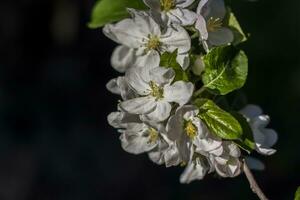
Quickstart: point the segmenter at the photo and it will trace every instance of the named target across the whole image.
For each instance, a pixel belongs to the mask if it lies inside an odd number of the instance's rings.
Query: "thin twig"
[[[268,200],[268,199],[265,195],[261,189],[258,185],[252,173],[247,165],[245,161],[245,158],[243,161],[243,170],[249,182],[251,188],[254,193],[256,193],[260,200]]]

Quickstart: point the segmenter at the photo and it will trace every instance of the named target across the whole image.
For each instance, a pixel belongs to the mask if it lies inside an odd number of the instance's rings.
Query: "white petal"
[[[138,11],[134,9],[128,8],[128,11],[133,17],[134,22],[144,36],[148,36],[149,34],[159,36],[161,35],[161,32],[160,27],[151,16],[149,12],[142,11]]]
[[[168,121],[167,126],[167,135],[170,140],[175,141],[179,139],[180,138],[183,131],[183,118],[180,116],[176,114],[176,115],[171,116]]]
[[[264,129],[264,132],[263,132],[265,136],[265,138],[264,145],[267,146],[271,147],[272,146],[276,143],[278,139],[278,135],[276,131],[272,129]]]
[[[241,154],[240,150],[238,146],[232,142],[224,142],[223,145],[226,152],[232,157],[239,158]]]
[[[204,139],[200,139],[196,140],[195,138],[194,143],[196,145],[197,149],[198,150],[206,152],[209,152],[217,149],[222,145],[222,141],[220,140],[215,140],[211,138],[206,138]]]
[[[155,109],[156,105],[155,99],[151,97],[141,97],[137,98],[125,101],[120,103],[120,107],[126,111],[127,112],[134,114],[146,114],[153,111]]]
[[[188,67],[190,63],[189,53],[188,55],[188,53],[184,54],[186,53],[182,54],[178,54],[176,58],[177,63],[181,66],[183,70],[186,70]]]
[[[263,112],[261,108],[259,106],[250,104],[248,105],[241,110],[239,112],[248,118],[250,118],[251,119],[263,114]]]
[[[272,155],[277,152],[275,151],[277,150],[270,148],[261,146],[260,144],[256,144],[256,151],[261,154],[264,155],[268,155],[266,156]]]
[[[221,156],[224,152],[223,146],[221,145],[220,147],[214,150],[209,152],[211,154],[215,156]]]
[[[187,183],[187,184],[195,180],[199,180],[203,179],[208,170],[208,168],[203,162],[200,158],[196,158],[196,160],[189,163],[186,167],[184,171],[181,175],[180,178],[180,182],[183,183]]]
[[[173,80],[175,76],[175,73],[173,69],[171,68],[157,67],[155,68],[154,68],[149,71],[150,79],[150,80],[155,82],[157,84],[161,86],[168,84],[170,84]]]
[[[117,84],[119,88],[121,95],[122,99],[124,100],[133,99],[131,98],[136,98],[137,96],[133,90],[131,89],[126,80],[125,77],[118,77],[117,80]]]
[[[103,29],[104,34],[111,39],[130,48],[137,48],[141,46],[144,38],[148,36],[144,34],[137,25],[132,19],[125,19],[115,24],[110,24],[106,25]]]
[[[149,74],[149,70],[146,69],[148,68],[131,68],[126,72],[125,76],[126,80],[131,87],[140,95],[142,96],[147,95],[151,92],[151,89],[149,85],[150,79]]]
[[[115,79],[111,79],[106,85],[107,91],[108,89],[111,93],[115,94],[120,95],[121,93],[120,89],[117,83],[117,78],[113,78]]]
[[[205,6],[208,1],[209,0],[200,0],[200,1],[197,8],[197,14],[199,14],[200,16],[203,7]]]
[[[168,145],[164,140],[160,139],[158,142],[158,144],[152,151],[148,153],[148,155],[151,161],[155,163],[160,165],[166,162],[165,161],[164,155],[168,147]]]
[[[223,19],[225,16],[226,12],[226,8],[224,2],[224,0],[209,0],[207,4],[204,6],[206,7],[201,10],[201,14],[207,19],[211,17],[216,18],[214,19],[218,18]]]
[[[176,144],[174,143],[170,145],[166,151],[165,153],[164,151],[164,158],[166,167],[176,166],[180,164],[181,160],[180,156],[179,151]]]
[[[111,64],[113,68],[117,71],[121,73],[124,73],[128,68],[132,66],[134,61],[135,53],[134,49],[132,49],[122,45],[116,47],[112,55],[111,60]]]
[[[115,128],[122,128],[123,126],[122,127],[122,122],[121,122],[123,118],[123,113],[121,112],[114,112],[110,113],[107,117],[108,123]]]
[[[185,29],[180,26],[176,25],[172,25],[175,27],[173,28],[171,28],[171,27],[166,30],[166,33],[161,36],[161,41],[163,44],[165,49],[169,52],[174,52],[177,48],[179,54],[186,53],[190,50],[191,46],[191,42],[189,34],[185,31]]]
[[[241,164],[239,160],[237,159],[230,159],[225,165],[217,164],[216,163],[215,168],[218,174],[223,177],[234,177],[240,174],[241,170]]]
[[[233,159],[229,161],[228,166],[228,170],[230,175],[228,176],[233,177],[238,176],[241,172],[241,164],[239,160],[237,159]]]
[[[164,88],[164,96],[166,101],[171,102],[175,102],[179,104],[181,106],[187,103],[190,99],[192,95],[194,89],[194,85],[192,83],[188,82],[189,83],[182,81],[178,81],[171,85],[166,85]]]
[[[172,108],[170,104],[168,102],[162,101],[158,101],[157,100],[155,109],[150,112],[149,112],[144,116],[149,120],[151,120],[156,122],[160,122],[165,120],[170,116],[171,108]]]
[[[151,68],[158,67],[160,62],[160,56],[158,52],[156,51],[149,51],[147,54],[139,56],[136,56],[136,60],[133,64],[133,66],[140,67],[144,67]]]
[[[208,33],[206,21],[202,15],[198,15],[197,18],[195,25],[195,28],[199,31],[200,35],[200,39],[203,40],[207,40],[208,38]]]
[[[226,45],[232,42],[234,38],[233,32],[228,28],[223,27],[218,29],[216,31],[210,32],[209,31],[208,37],[208,41],[211,45],[216,46]]]
[[[215,31],[211,32],[209,32],[208,41],[211,45],[216,46],[227,45],[234,41],[234,36],[232,30],[228,28],[224,27],[222,27]]]
[[[185,9],[177,8],[178,9],[174,9],[169,12],[168,11],[168,16],[173,23],[175,23],[179,24],[183,26],[193,25],[195,23],[197,16],[197,14],[189,10]]]

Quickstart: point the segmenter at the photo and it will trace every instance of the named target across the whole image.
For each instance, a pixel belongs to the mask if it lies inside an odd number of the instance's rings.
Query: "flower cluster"
[[[269,117],[263,114],[259,106],[249,105],[231,115],[232,108],[220,109],[221,105],[214,101],[228,93],[243,86],[245,81],[247,62],[244,53],[237,50],[234,45],[244,41],[245,37],[232,12],[225,7],[223,0],[144,0],[144,4],[150,8],[146,12],[130,8],[126,10],[132,15],[114,24],[106,24],[103,30],[104,34],[118,44],[112,55],[111,61],[112,67],[123,75],[108,82],[107,89],[113,93],[121,96],[121,100],[117,106],[118,110],[108,115],[108,123],[119,131],[122,148],[126,151],[133,154],[147,153],[151,161],[160,165],[163,164],[167,167],[176,166],[186,167],[180,177],[180,183],[189,183],[194,180],[203,179],[206,174],[214,172],[223,177],[235,177],[241,173],[242,159],[253,150],[268,156],[276,152],[271,148],[277,140],[277,135],[274,130],[266,128],[269,122]]]

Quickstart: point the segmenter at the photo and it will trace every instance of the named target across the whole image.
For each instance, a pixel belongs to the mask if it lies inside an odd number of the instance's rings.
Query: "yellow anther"
[[[161,10],[167,12],[175,8],[176,2],[175,4],[175,0],[160,0]]]
[[[197,127],[191,122],[193,121],[186,121],[184,129],[186,134],[188,134],[186,135],[192,139],[194,139],[197,135]]]
[[[146,49],[147,51],[152,50],[159,50],[159,49],[161,45],[161,43],[159,37],[154,35],[150,35],[149,37],[148,35],[148,41],[146,45]]]
[[[215,18],[211,17],[207,22],[207,29],[209,32],[213,32],[216,31],[222,27],[222,20],[219,18]]]
[[[162,99],[164,97],[163,94],[164,93],[163,88],[158,86],[155,82],[151,81],[150,82],[149,84],[151,89],[151,93],[150,93],[154,98],[155,96],[156,100]]]
[[[158,140],[159,135],[157,131],[153,128],[149,128],[148,130],[149,136],[149,141],[148,142],[149,144],[154,143]]]

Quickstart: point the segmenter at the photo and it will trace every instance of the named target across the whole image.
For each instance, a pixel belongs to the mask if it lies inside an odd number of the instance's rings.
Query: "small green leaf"
[[[202,79],[205,87],[210,89],[221,95],[225,95],[233,91],[242,87],[245,83],[247,78],[248,70],[248,61],[247,57],[243,51],[238,51],[235,47],[231,46],[224,46],[222,47],[218,47],[211,50],[208,54],[204,56],[203,60],[205,65],[205,70]]]
[[[105,24],[114,22],[118,21],[127,17],[129,17],[129,14],[126,9],[129,8],[133,8],[142,10],[147,8],[146,7],[142,0],[100,0],[96,2],[92,11],[91,20],[88,24],[89,28],[98,28],[104,26]]]
[[[247,39],[247,37],[243,31],[240,25],[233,12],[232,13],[230,9],[226,9],[228,10],[227,12],[228,14],[225,20],[225,24],[232,30],[234,35],[234,39],[233,44],[236,45],[246,41]]]
[[[194,103],[199,109],[200,110],[199,115],[200,119],[202,119],[206,124],[210,131],[221,138],[230,140],[241,139],[243,135],[243,131],[241,126],[237,120],[229,113],[223,110],[219,107],[212,101],[208,99],[198,99],[194,101]]]
[[[167,52],[166,52],[161,55],[160,66],[168,68],[172,68],[175,72],[175,77],[174,81],[182,80],[185,81],[189,81],[189,77],[187,72],[183,70],[179,64],[178,64],[176,60],[177,55],[177,50],[171,53]]]
[[[300,200],[300,186],[299,186],[295,194],[295,200]]]
[[[243,149],[250,154],[255,148],[255,144],[253,136],[253,133],[251,128],[245,117],[239,113],[235,112],[231,112],[231,113],[239,122],[241,126],[243,131],[243,135],[241,139],[242,140],[238,140],[234,142],[241,147]]]

